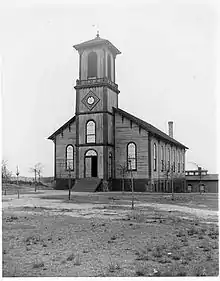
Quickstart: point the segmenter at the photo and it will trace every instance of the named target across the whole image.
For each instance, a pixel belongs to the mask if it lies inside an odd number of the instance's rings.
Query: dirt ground
[[[3,277],[21,276],[27,276],[162,276],[218,276],[218,199],[216,194],[176,194],[173,202],[169,194],[152,194],[134,193],[135,210],[131,210],[131,193],[72,193],[70,202],[68,198],[68,191],[40,190],[35,193],[29,189],[27,194],[23,188],[18,199],[16,194],[2,195],[3,207],[2,221],[3,229]]]

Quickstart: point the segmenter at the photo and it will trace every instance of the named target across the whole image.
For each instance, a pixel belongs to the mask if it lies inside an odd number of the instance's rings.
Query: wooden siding
[[[79,113],[86,112],[100,111],[103,110],[103,87],[99,87],[91,88],[87,87],[89,88],[80,89],[78,92],[78,100],[79,104],[78,107]],[[99,102],[90,110],[87,106],[86,107],[82,101],[83,99],[90,91],[94,93],[99,99]]]
[[[55,176],[59,178],[68,178],[68,172],[66,169],[65,165],[66,149],[67,145],[71,144],[74,148],[74,171],[71,171],[71,177],[75,179],[76,163],[76,149],[75,145],[76,141],[76,125],[74,121],[70,126],[70,132],[68,127],[64,130],[63,131],[63,137],[61,133],[56,136],[56,154],[55,158],[56,164],[56,174]]]
[[[109,114],[108,115],[108,143],[113,145],[114,143],[113,134],[114,126],[113,121],[114,117]]]
[[[96,143],[103,143],[103,114],[101,113],[96,113],[98,114],[80,115],[79,116],[79,144],[85,144],[86,142],[86,135],[85,137],[86,129],[86,124],[88,120],[94,120],[96,123]]]
[[[120,169],[120,165],[123,165],[127,163],[127,144],[130,142],[135,142],[137,149],[137,171],[133,171],[133,178],[148,178],[148,133],[143,129],[139,131],[139,127],[134,122],[131,129],[130,124],[130,120],[124,118],[122,123],[122,116],[116,113],[115,116],[115,162],[116,178],[121,178]]]
[[[181,162],[181,168],[179,174],[178,171],[177,154],[178,150],[185,158],[185,154],[184,149],[181,149],[173,145],[171,148],[171,145],[154,137],[152,137],[151,142],[151,147],[152,159],[151,163],[152,175],[152,179],[165,179],[166,177],[166,173],[165,171],[161,172],[161,149],[162,145],[164,147],[165,161],[164,161],[167,168],[168,160],[168,149],[170,149],[170,163],[172,166],[173,162],[173,152],[174,150],[176,154],[175,169],[175,173],[172,175],[176,178],[180,178],[185,177],[185,173],[182,170],[182,159]],[[153,148],[155,142],[157,149],[157,169],[158,170],[154,171],[153,166],[153,160],[154,162],[153,153]]]
[[[117,108],[118,104],[118,94],[116,93],[112,90],[108,88],[107,91],[107,98],[108,102],[107,109],[109,112],[113,112],[113,108],[112,110],[113,107]]]

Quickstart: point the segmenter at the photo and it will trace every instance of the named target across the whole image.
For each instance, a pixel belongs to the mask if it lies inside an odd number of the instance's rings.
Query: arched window
[[[110,151],[109,156],[109,172],[108,175],[109,173],[109,178],[112,178],[112,154]]]
[[[108,69],[107,74],[108,79],[111,80],[111,58],[109,54],[108,55],[107,68]]]
[[[90,52],[88,56],[88,78],[96,78],[97,76],[97,54],[94,52]]]
[[[165,168],[164,165],[164,148],[165,147],[161,146],[161,172],[163,172]]]
[[[133,143],[129,143],[127,147],[127,166],[128,170],[137,170],[137,157],[136,144],[132,142]]]
[[[93,156],[97,156],[97,154],[95,150],[88,150],[85,155],[86,157]]]
[[[66,150],[66,168],[67,170],[71,169],[69,170],[74,170],[74,149],[72,145],[67,145]]]
[[[96,129],[95,122],[91,120],[87,122],[86,125],[86,143],[95,143],[96,139]]]
[[[185,155],[183,151],[182,156],[182,172],[186,171],[185,170]]]
[[[170,149],[168,147],[168,163],[167,161],[168,166],[168,170],[170,170]]]
[[[157,169],[157,148],[155,143],[154,142],[153,151],[153,170],[156,171]]]
[[[176,158],[175,150],[173,150],[173,168],[172,166],[173,170],[172,168],[173,172],[175,172]]]
[[[178,173],[180,173],[180,164],[181,160],[180,155],[180,151],[178,151]]]

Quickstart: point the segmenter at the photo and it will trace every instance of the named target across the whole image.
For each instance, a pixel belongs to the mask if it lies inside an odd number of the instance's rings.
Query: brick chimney
[[[172,139],[173,137],[173,121],[169,121],[168,124],[169,131],[169,135]]]

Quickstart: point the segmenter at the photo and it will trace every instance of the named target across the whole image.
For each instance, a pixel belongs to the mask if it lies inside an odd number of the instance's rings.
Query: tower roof
[[[109,40],[101,38],[98,33],[95,38],[91,40],[86,41],[79,44],[73,46],[77,51],[83,49],[84,49],[95,46],[101,45],[105,45],[116,55],[121,53]]]

